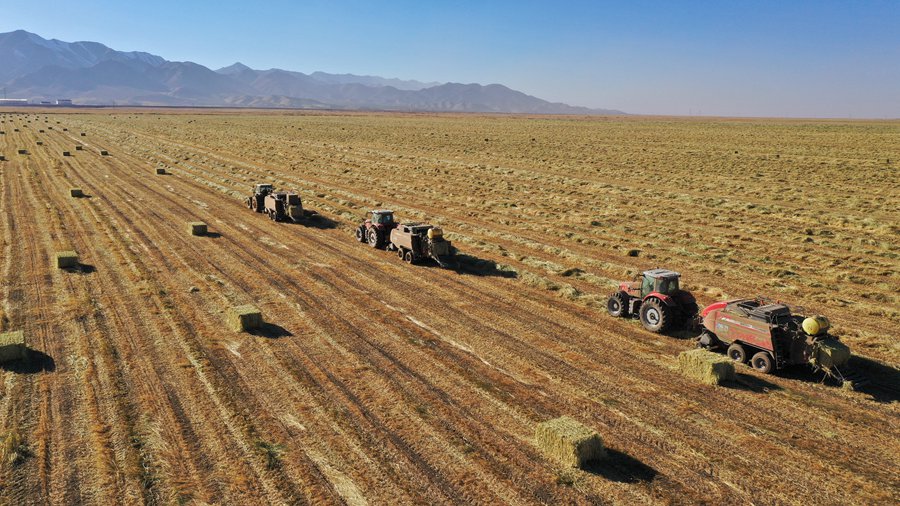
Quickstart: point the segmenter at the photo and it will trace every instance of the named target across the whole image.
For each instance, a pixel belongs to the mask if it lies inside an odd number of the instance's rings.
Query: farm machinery
[[[713,303],[705,308],[700,314],[702,321],[702,332],[698,338],[698,346],[715,350],[723,350],[733,360],[740,363],[747,363],[758,371],[767,374],[793,364],[808,364],[817,370],[821,369],[842,382],[851,380],[853,385],[864,383],[865,378],[849,372],[846,366],[851,356],[849,348],[829,333],[830,323],[824,316],[804,316],[804,309],[761,298],[751,299],[738,299]],[[845,368],[843,373],[838,368]]]
[[[371,211],[365,221],[359,225],[356,231],[356,238],[359,242],[368,243],[371,247],[380,249],[388,246],[391,233],[398,225],[394,218],[393,211],[384,209]]]
[[[608,313],[615,317],[626,317],[637,316],[647,330],[657,333],[664,333],[673,329],[690,325],[697,313],[698,307],[694,298],[689,292],[680,289],[679,282],[680,274],[666,269],[654,269],[642,272],[633,282],[620,282],[618,291],[610,296],[607,303]]]
[[[427,224],[415,223],[405,223],[397,226],[390,232],[390,244],[389,249],[396,249],[399,258],[411,264],[416,263],[428,258],[432,259],[441,267],[449,267],[452,261],[452,250],[450,241],[444,239],[442,229]]]
[[[282,191],[274,191],[272,184],[256,184],[253,189],[253,194],[247,200],[247,207],[257,212],[265,213],[272,220],[278,222],[288,220],[297,222],[316,213],[303,209],[301,197],[297,193]]]

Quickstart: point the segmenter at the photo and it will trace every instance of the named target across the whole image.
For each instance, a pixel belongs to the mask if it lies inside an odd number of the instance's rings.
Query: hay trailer
[[[665,269],[654,269],[642,272],[633,282],[620,282],[618,291],[610,296],[607,303],[608,313],[615,317],[623,317],[638,316],[644,327],[651,332],[662,333],[678,328],[693,326],[698,309],[695,299],[691,293],[681,289],[679,284],[680,273]]]
[[[450,267],[452,260],[452,249],[450,241],[444,239],[442,229],[432,225],[417,223],[401,223],[390,232],[390,244],[389,249],[395,249],[400,259],[412,264],[420,262],[425,259],[432,259],[442,267]]]
[[[700,313],[703,329],[698,339],[698,346],[713,350],[724,350],[730,359],[739,363],[747,363],[758,371],[767,374],[792,365],[808,364],[816,370],[822,370],[839,381],[858,386],[866,382],[866,378],[847,367],[851,354],[849,348],[829,333],[830,323],[824,316],[804,316],[804,309],[759,297],[755,299],[739,299],[717,302],[708,306]]]

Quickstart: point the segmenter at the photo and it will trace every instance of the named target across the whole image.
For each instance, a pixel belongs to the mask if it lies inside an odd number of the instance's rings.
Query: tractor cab
[[[629,284],[626,290],[630,295],[643,298],[652,293],[658,293],[664,295],[673,295],[679,292],[680,288],[679,284],[680,274],[676,272],[664,269],[652,269],[644,272],[636,278],[635,282]]]
[[[273,192],[273,185],[269,184],[255,184],[253,190],[255,195],[265,196]]]
[[[393,211],[389,210],[373,210],[371,213],[371,223],[377,225],[382,225],[390,227],[394,226],[394,218]]]

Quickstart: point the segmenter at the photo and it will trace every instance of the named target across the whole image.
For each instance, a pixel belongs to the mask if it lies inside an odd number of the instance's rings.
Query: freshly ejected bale
[[[203,222],[189,222],[188,224],[190,233],[196,236],[205,235],[207,232],[207,224]]]
[[[562,466],[581,468],[585,463],[602,459],[606,457],[606,451],[599,434],[573,419],[565,416],[540,423],[535,430],[535,445],[548,456],[559,462]]]
[[[25,337],[23,331],[13,331],[15,332],[0,333],[0,362],[16,360],[23,360],[27,358],[27,347]]]
[[[259,328],[262,324],[262,317],[259,309],[251,305],[246,305],[229,308],[227,318],[227,323],[229,328],[236,332],[242,332],[248,330]]]
[[[849,348],[838,340],[831,338],[825,338],[816,342],[814,354],[810,361],[815,365],[830,370],[832,367],[845,365],[849,360],[851,354]]]
[[[678,364],[680,372],[685,375],[706,384],[713,385],[721,384],[723,381],[735,379],[735,373],[733,361],[725,356],[715,353],[705,349],[695,349],[679,353]]]
[[[156,174],[158,175],[162,175],[166,174],[166,172],[165,168],[156,167]]]
[[[56,253],[56,262],[58,268],[66,268],[77,267],[79,262],[79,258],[77,252],[73,251],[63,251]]]
[[[70,191],[70,195],[71,197],[80,198],[84,196],[83,192],[81,188],[71,188]]]

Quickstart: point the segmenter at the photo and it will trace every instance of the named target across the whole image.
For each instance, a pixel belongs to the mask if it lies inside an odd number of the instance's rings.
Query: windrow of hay
[[[0,333],[0,362],[16,360],[23,360],[27,358],[27,345],[24,333],[23,331],[13,331],[15,332]]]
[[[207,224],[203,222],[189,222],[188,225],[190,234],[196,236],[201,236],[207,234]]]
[[[77,252],[73,251],[61,251],[56,253],[56,260],[57,268],[70,268],[77,267],[79,262],[79,258]]]
[[[227,323],[229,328],[236,332],[242,332],[248,330],[256,329],[262,326],[262,318],[260,310],[254,306],[250,305],[243,305],[230,308],[227,314]]]
[[[563,466],[581,468],[588,462],[600,460],[606,457],[606,452],[602,440],[598,434],[574,419],[565,416],[537,424],[535,432],[535,445],[549,457],[557,461]]]
[[[687,376],[709,385],[716,385],[720,384],[724,381],[731,381],[735,379],[735,373],[733,361],[725,356],[715,353],[705,349],[696,349],[682,352],[678,355],[678,366],[681,373]]]

